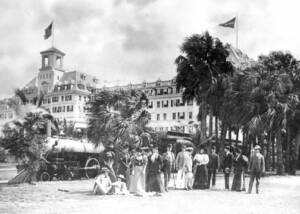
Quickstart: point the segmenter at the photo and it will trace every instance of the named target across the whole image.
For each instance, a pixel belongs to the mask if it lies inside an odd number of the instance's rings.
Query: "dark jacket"
[[[209,157],[208,169],[211,170],[217,170],[219,167],[219,163],[220,165],[219,160],[219,155],[217,154],[210,154]]]
[[[247,167],[247,163],[245,159],[244,161],[243,155],[239,155],[239,156],[234,158],[233,160],[234,172],[236,173],[240,173],[246,169]]]
[[[222,168],[225,173],[225,169],[228,168],[230,171],[233,165],[233,157],[232,153],[227,153],[229,154],[225,154],[224,159],[222,164]]]
[[[160,173],[161,171],[162,164],[163,164],[162,158],[159,154],[155,159],[153,163],[151,159],[151,154],[150,156],[148,156],[147,168],[147,172],[150,173],[157,174],[155,173]]]

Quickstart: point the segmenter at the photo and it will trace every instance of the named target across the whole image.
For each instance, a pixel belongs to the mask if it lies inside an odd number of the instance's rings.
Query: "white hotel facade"
[[[149,100],[148,110],[151,114],[151,120],[149,125],[158,131],[178,131],[187,133],[191,133],[195,131],[195,124],[198,124],[197,120],[198,108],[199,108],[195,102],[182,103],[182,89],[177,91],[175,80],[158,80],[154,82],[145,82],[138,84],[129,84],[125,86],[103,87],[99,86],[97,77],[78,71],[65,71],[63,64],[65,53],[54,47],[52,47],[44,51],[40,52],[41,56],[41,67],[34,78],[22,89],[29,100],[33,102],[34,97],[42,93],[44,94],[43,107],[49,110],[53,116],[61,121],[74,122],[76,128],[86,128],[88,120],[87,113],[84,108],[86,104],[92,96],[91,95],[98,90],[104,90],[133,89],[142,90],[147,96]],[[229,46],[230,56],[227,58],[237,67],[249,63],[249,58],[241,52]],[[12,118],[15,118],[11,114],[12,110],[7,109],[4,101],[0,106],[0,115],[8,115]],[[4,116],[0,116],[0,125],[4,122]],[[7,116],[5,116],[5,121],[7,121]]]

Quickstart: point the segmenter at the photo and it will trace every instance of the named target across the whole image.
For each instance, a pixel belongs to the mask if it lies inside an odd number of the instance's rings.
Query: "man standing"
[[[233,156],[231,152],[230,151],[230,147],[228,146],[226,146],[224,150],[225,151],[225,155],[224,160],[222,165],[223,173],[224,171],[225,185],[225,189],[228,190],[229,190],[229,178],[231,171],[233,163]]]
[[[250,181],[248,191],[249,194],[251,194],[254,179],[256,179],[256,192],[258,195],[259,191],[259,183],[261,175],[265,172],[265,162],[264,157],[260,152],[260,146],[256,145],[254,149],[254,154],[251,156],[249,165],[250,177]]]
[[[174,152],[173,154],[172,149],[172,144],[168,144],[167,146],[167,150],[163,155],[163,166],[164,180],[164,184],[165,190],[167,193],[168,189],[168,185],[170,180],[170,178],[174,164],[175,160]]]
[[[185,167],[189,158],[188,153],[186,151],[186,146],[184,145],[182,145],[182,151],[177,154],[176,160],[175,162],[177,171],[176,188],[180,188],[182,189],[184,188],[185,176]]]
[[[208,188],[210,188],[210,184],[212,179],[212,188],[214,188],[216,183],[216,173],[220,166],[220,163],[219,156],[216,152],[216,148],[214,145],[211,149],[211,154],[209,155],[208,172]]]

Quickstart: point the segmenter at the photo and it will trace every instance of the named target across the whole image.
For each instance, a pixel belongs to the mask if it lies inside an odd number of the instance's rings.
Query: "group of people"
[[[124,149],[119,158],[118,168],[115,173],[113,165],[113,159],[111,154],[107,155],[105,161],[100,173],[97,177],[94,186],[94,193],[103,195],[108,194],[133,194],[139,196],[143,196],[153,194],[158,196],[165,192],[169,192],[169,186],[171,178],[174,182],[175,189],[183,189],[187,190],[196,189],[204,189],[215,188],[216,182],[216,175],[219,170],[223,170],[225,181],[225,189],[230,191],[229,179],[232,172],[234,176],[231,187],[231,191],[245,191],[245,172],[250,171],[250,179],[248,193],[251,193],[254,180],[256,180],[256,193],[259,193],[259,184],[260,178],[265,170],[264,158],[260,151],[258,144],[250,156],[250,161],[237,147],[232,154],[230,147],[226,146],[224,150],[225,153],[221,164],[220,158],[216,151],[216,147],[211,147],[209,155],[203,146],[195,152],[193,148],[182,145],[181,151],[176,155],[172,152],[173,147],[170,143],[167,147],[166,152],[160,155],[157,146],[151,146],[150,150],[139,148],[132,150],[130,155],[128,148]],[[178,174],[171,173],[176,171]]]

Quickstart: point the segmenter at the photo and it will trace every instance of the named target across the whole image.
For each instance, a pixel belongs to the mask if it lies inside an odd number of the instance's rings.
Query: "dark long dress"
[[[207,189],[208,187],[208,175],[207,164],[203,164],[204,162],[203,158],[199,161],[197,157],[196,158],[197,154],[195,157],[196,169],[195,177],[193,187],[193,189]],[[206,159],[208,159],[208,156],[206,155],[200,155],[203,157],[205,156]]]
[[[234,191],[242,191],[242,181],[244,169],[246,168],[247,162],[244,160],[242,155],[239,155],[238,157],[233,160],[234,170],[234,175],[231,190]]]
[[[152,162],[151,156],[151,154],[148,158],[147,171],[147,186],[146,191],[149,192],[157,192],[161,193],[164,191],[161,177],[161,168],[163,161],[162,162],[162,158],[159,154]]]

